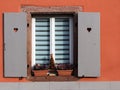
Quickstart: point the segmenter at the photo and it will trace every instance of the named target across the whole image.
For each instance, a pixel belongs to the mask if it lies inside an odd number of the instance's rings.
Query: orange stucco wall
[[[20,80],[17,78],[3,78],[3,20],[2,22],[3,17],[2,16],[3,12],[17,12],[21,11],[21,5],[29,5],[46,6],[82,6],[84,12],[100,12],[101,16],[101,54],[101,76],[98,78],[83,78],[79,80],[82,81],[119,81],[120,79],[120,0],[0,0],[0,82],[4,82],[9,81],[16,82],[21,81],[19,82],[28,81],[25,79]]]

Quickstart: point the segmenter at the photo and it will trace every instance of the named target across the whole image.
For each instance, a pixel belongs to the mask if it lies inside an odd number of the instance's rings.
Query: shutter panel
[[[4,54],[4,76],[7,77],[26,77],[27,75],[27,63],[26,46],[26,42],[27,44],[26,39],[26,28],[27,30],[26,26],[27,22],[26,24],[26,14],[24,13],[4,13],[4,49],[5,47]]]
[[[78,15],[78,76],[91,77],[99,77],[100,75],[100,17],[99,13],[93,13],[83,12],[79,12]]]

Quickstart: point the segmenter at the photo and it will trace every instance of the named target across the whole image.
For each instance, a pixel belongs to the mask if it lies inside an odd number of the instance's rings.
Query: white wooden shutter
[[[4,13],[4,76],[7,77],[26,77],[27,75],[27,63],[26,42],[27,44],[26,39],[27,36],[26,32],[27,28],[25,27],[27,26],[26,19],[26,13],[22,13],[23,12],[19,13]]]
[[[78,14],[78,76],[91,77],[99,77],[100,75],[100,14],[98,13],[81,12],[80,12]]]

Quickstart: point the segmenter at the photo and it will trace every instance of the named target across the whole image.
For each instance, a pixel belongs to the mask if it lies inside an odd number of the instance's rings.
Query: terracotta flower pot
[[[35,77],[36,76],[47,76],[48,70],[34,70]]]
[[[58,71],[58,75],[61,76],[71,76],[73,70],[56,70]]]

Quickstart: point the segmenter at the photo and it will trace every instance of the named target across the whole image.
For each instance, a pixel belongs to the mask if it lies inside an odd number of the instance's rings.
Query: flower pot
[[[35,70],[33,71],[35,75],[36,76],[47,76],[48,70]]]
[[[74,70],[56,70],[58,71],[58,75],[61,76],[71,76],[72,75],[72,71]]]

